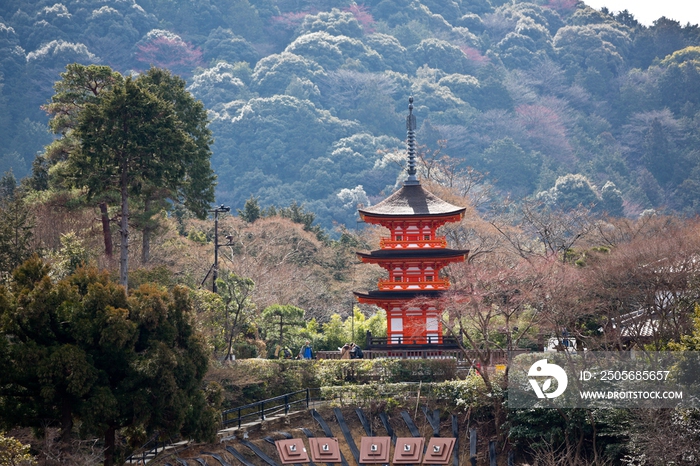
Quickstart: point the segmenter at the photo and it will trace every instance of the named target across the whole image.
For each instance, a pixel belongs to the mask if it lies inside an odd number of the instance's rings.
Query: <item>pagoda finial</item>
[[[409,96],[409,114],[406,119],[407,135],[407,143],[408,163],[407,172],[409,176],[404,182],[404,185],[419,185],[420,183],[416,176],[416,143],[415,138],[416,122],[416,118],[413,114],[413,97]]]

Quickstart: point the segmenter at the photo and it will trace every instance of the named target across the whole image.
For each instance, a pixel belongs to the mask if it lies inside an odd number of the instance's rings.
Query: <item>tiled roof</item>
[[[443,292],[443,290],[421,290],[399,291],[388,291],[372,290],[368,292],[361,292],[357,291],[353,292],[355,296],[363,298],[386,300],[398,299],[401,300],[408,300],[420,297],[425,297],[432,298],[439,297]]]
[[[441,248],[395,248],[393,249],[381,249],[372,251],[369,253],[358,252],[357,255],[361,257],[382,259],[386,258],[395,259],[439,259],[458,256],[466,256],[470,250],[460,250]]]
[[[359,209],[360,214],[398,216],[417,215],[421,216],[426,215],[446,215],[463,213],[467,208],[455,206],[439,198],[425,189],[419,184],[415,185],[405,185],[399,190],[378,204],[364,209]]]

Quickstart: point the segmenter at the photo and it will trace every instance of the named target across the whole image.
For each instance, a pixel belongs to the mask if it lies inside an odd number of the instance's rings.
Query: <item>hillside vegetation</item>
[[[47,117],[40,107],[50,99],[53,84],[69,62],[104,64],[123,74],[145,72],[151,65],[167,68],[187,79],[188,89],[208,108],[214,137],[212,167],[218,176],[217,200],[238,209],[253,195],[262,206],[304,203],[327,230],[335,223],[353,225],[357,204],[375,203],[392,190],[399,174],[407,96],[415,96],[419,142],[452,158],[456,167],[483,172],[497,199],[507,195],[517,199],[541,192],[556,202],[556,180],[567,174],[583,174],[594,195],[582,201],[600,201],[606,192],[620,195],[625,203],[613,213],[633,216],[648,208],[663,208],[685,213],[697,213],[700,196],[700,160],[697,149],[700,96],[700,28],[661,18],[650,27],[641,26],[629,13],[598,12],[575,0],[539,0],[534,2],[491,0],[416,1],[372,0],[359,4],[349,0],[249,0],[192,2],[187,0],[96,1],[8,0],[0,5],[0,49],[2,76],[0,107],[0,173],[11,169],[19,179],[51,162],[35,155],[52,139],[46,130]]]
[[[357,261],[355,251],[378,249],[381,229],[357,223],[357,206],[376,203],[395,189],[402,177],[407,96],[416,98],[421,184],[444,200],[466,208],[465,218],[440,230],[452,248],[469,250],[468,260],[443,270],[452,287],[439,300],[446,335],[460,336],[476,367],[486,368],[493,351],[540,348],[547,338],[568,336],[591,350],[630,349],[697,351],[700,347],[700,242],[696,215],[699,205],[700,28],[660,18],[651,28],[639,25],[629,13],[598,12],[575,0],[438,2],[261,0],[5,1],[0,4],[0,85],[0,369],[0,437],[19,455],[34,455],[41,464],[117,464],[149,438],[213,439],[220,410],[308,386],[348,392],[348,383],[374,381],[379,365],[390,382],[453,372],[417,362],[263,361],[295,357],[308,340],[316,353],[386,332],[386,313],[372,306],[357,306],[352,290],[375,289],[384,270]],[[491,436],[534,459],[553,457],[551,464],[697,465],[700,457],[698,410],[508,410],[505,379],[483,369],[477,375],[488,405],[454,396],[465,423],[480,422]],[[216,237],[218,241],[218,293],[211,292]],[[210,216],[213,200],[232,209],[217,209],[217,231]],[[368,401],[374,392],[353,388]]]

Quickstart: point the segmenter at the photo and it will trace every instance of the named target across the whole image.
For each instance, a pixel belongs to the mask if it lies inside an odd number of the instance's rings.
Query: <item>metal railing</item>
[[[363,351],[363,359],[387,358],[394,359],[456,359],[459,364],[471,364],[479,361],[480,352],[476,350],[463,350],[455,348],[397,348],[369,349]],[[498,364],[507,364],[509,357],[507,350],[491,350],[488,366],[494,366]],[[318,359],[340,359],[340,351],[318,351],[317,354]],[[511,355],[523,354],[531,351],[527,349],[518,349],[511,351]]]
[[[148,459],[152,459],[160,452],[164,451],[165,447],[171,443],[163,441],[159,441],[160,433],[156,433],[151,439],[142,446],[138,454],[133,454],[125,459],[125,464],[141,464],[145,465]]]
[[[367,349],[380,349],[397,348],[401,349],[401,345],[438,345],[440,349],[459,348],[458,339],[452,336],[422,336],[424,335],[405,337],[394,337],[390,340],[386,337],[374,337],[370,335],[367,336]]]
[[[294,392],[231,409],[222,412],[222,423],[224,427],[235,425],[239,428],[244,423],[260,420],[264,420],[269,416],[275,414],[282,414],[287,415],[295,407],[304,407],[308,409],[312,401],[316,401],[320,400],[320,388],[308,388]]]

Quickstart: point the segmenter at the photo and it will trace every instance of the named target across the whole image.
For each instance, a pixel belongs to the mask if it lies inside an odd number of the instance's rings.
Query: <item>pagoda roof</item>
[[[470,250],[461,250],[442,248],[394,248],[392,249],[384,249],[374,250],[368,253],[358,252],[356,253],[359,257],[367,259],[432,259],[442,259],[456,257],[463,257],[465,260]]]
[[[397,216],[401,217],[410,216],[442,216],[459,214],[463,215],[466,210],[466,208],[453,205],[441,199],[425,189],[419,184],[414,184],[410,185],[406,185],[381,202],[373,206],[363,209],[359,209],[360,215],[379,216]]]
[[[371,290],[373,291],[364,292],[354,291],[353,293],[356,297],[365,299],[386,301],[389,300],[411,300],[420,297],[425,297],[432,298],[439,297],[445,290],[417,290],[395,291],[389,291]]]

